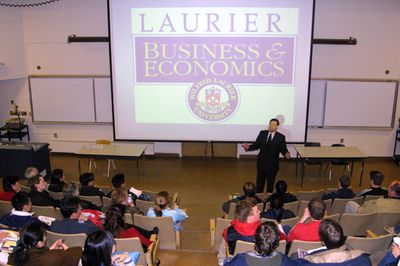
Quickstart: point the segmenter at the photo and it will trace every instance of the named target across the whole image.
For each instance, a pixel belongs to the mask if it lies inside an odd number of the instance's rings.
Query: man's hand
[[[289,160],[291,158],[290,153],[291,152],[287,152],[285,155],[285,158]]]
[[[244,150],[247,151],[248,151],[249,147],[250,146],[246,143],[244,143],[241,145]]]
[[[58,249],[67,250],[68,248],[69,247],[65,244],[64,244],[62,239],[59,239],[57,240],[51,245],[49,249],[51,250]]]

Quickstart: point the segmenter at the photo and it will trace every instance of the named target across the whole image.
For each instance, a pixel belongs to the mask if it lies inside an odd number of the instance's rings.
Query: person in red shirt
[[[2,201],[6,201],[11,202],[12,197],[16,194],[15,193],[19,192],[21,191],[21,187],[19,182],[19,178],[16,176],[5,176],[7,177],[3,178],[2,184],[3,186],[3,190],[4,191],[0,192],[0,200]]]
[[[326,211],[326,207],[324,202],[320,199],[315,199],[311,200],[308,204],[308,208],[305,209],[302,217],[296,225],[292,229],[289,233],[288,237],[288,241],[291,242],[295,240],[310,241],[320,241],[318,232],[320,223],[322,221]],[[311,221],[307,223],[305,222],[311,218]]]

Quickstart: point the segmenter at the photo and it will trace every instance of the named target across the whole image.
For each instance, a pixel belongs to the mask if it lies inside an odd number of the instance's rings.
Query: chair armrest
[[[228,195],[228,200],[232,200],[233,199],[233,195],[229,194],[231,195]]]
[[[173,201],[171,202],[175,203],[179,203],[180,201],[181,196],[180,195],[179,193],[174,193],[173,197]]]
[[[180,231],[175,231],[176,237],[176,245],[177,249],[180,249],[181,247],[181,235]]]
[[[215,236],[216,224],[216,220],[212,218],[211,220],[210,218],[210,228],[211,244],[211,248],[214,248],[215,244]]]
[[[157,263],[159,248],[159,239],[156,234],[152,234],[150,237],[150,241],[152,241],[152,242],[148,247],[147,251],[145,254],[145,258],[148,265],[149,266],[156,265]]]

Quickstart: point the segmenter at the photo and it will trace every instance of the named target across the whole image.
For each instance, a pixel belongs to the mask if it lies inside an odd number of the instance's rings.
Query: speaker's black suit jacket
[[[256,140],[253,144],[249,146],[249,151],[260,149],[257,160],[257,170],[264,170],[271,171],[279,169],[279,153],[282,153],[284,155],[288,152],[286,144],[285,136],[282,134],[276,131],[271,143],[267,145],[268,130],[261,130]]]

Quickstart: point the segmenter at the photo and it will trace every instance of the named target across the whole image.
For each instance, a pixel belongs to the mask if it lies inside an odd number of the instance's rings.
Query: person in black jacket
[[[87,196],[98,196],[102,197],[105,196],[104,192],[100,189],[94,186],[94,177],[93,173],[86,172],[86,173],[81,174],[79,179],[81,184],[80,193],[80,195]]]
[[[279,124],[279,120],[274,118],[269,121],[269,126],[268,130],[261,130],[256,140],[251,146],[246,143],[241,145],[245,151],[251,151],[260,149],[257,159],[257,169],[256,192],[261,194],[264,190],[266,179],[267,181],[267,192],[272,192],[274,186],[275,178],[279,169],[279,155],[280,153],[285,156],[286,159],[290,159],[290,154],[288,150],[287,151],[285,136],[277,131]]]
[[[366,197],[367,195],[382,196],[387,196],[388,192],[386,189],[381,188],[381,185],[383,181],[384,177],[383,173],[379,172],[381,171],[374,170],[370,172],[370,188],[368,189],[363,190],[358,196],[361,196]]]
[[[222,208],[223,212],[228,214],[229,213],[230,205],[231,202],[236,203],[237,203],[247,198],[254,198],[257,202],[257,204],[263,202],[263,200],[256,196],[256,191],[255,184],[251,182],[246,182],[243,186],[243,195],[236,197],[223,203]]]
[[[28,180],[28,183],[31,188],[29,195],[33,205],[40,206],[49,206],[58,207],[59,205],[59,201],[52,198],[49,194],[45,189],[47,188],[47,183],[41,175],[37,175],[32,177]]]
[[[51,184],[49,185],[48,190],[54,192],[62,192],[63,184],[64,186],[64,173],[62,169],[54,169],[51,174],[51,178],[50,180]]]
[[[332,199],[333,200],[337,198],[344,199],[348,199],[353,198],[355,197],[355,193],[350,189],[348,188],[350,185],[350,177],[346,175],[344,175],[340,177],[339,182],[339,189],[336,191],[331,192],[323,195],[322,198],[324,200],[328,199]]]
[[[261,218],[272,219],[276,220],[279,224],[280,223],[282,219],[287,219],[296,217],[296,215],[290,210],[288,210],[284,209],[284,203],[282,199],[283,198],[276,194],[273,194],[269,199],[270,204],[270,208],[267,210],[261,213],[260,216]]]
[[[288,203],[292,202],[297,201],[297,197],[296,196],[292,194],[287,192],[287,184],[284,180],[280,180],[276,182],[275,187],[275,193],[273,194],[268,198],[267,198],[266,202],[269,202],[272,196],[278,196],[282,199],[283,203]]]

